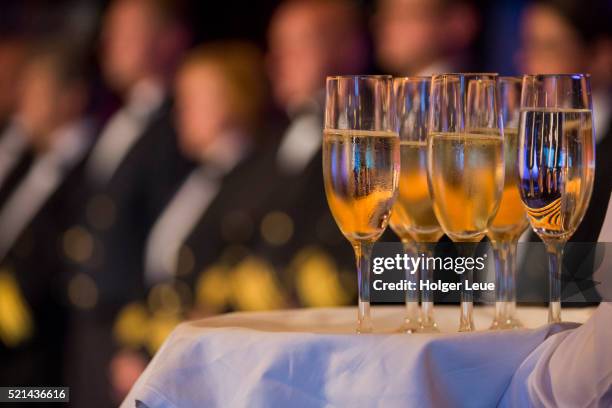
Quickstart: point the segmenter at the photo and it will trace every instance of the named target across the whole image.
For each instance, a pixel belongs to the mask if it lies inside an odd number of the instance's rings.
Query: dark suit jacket
[[[150,119],[142,135],[131,148],[107,183],[101,186],[84,179],[86,191],[84,203],[79,222],[75,226],[93,243],[91,253],[84,259],[75,259],[66,252],[65,257],[70,266],[66,284],[82,274],[92,281],[97,293],[96,303],[87,309],[71,304],[71,314],[67,347],[71,354],[67,360],[67,384],[71,386],[71,399],[75,405],[84,404],[91,407],[112,406],[111,391],[108,377],[109,363],[118,346],[113,335],[113,329],[119,311],[129,303],[142,300],[146,295],[143,273],[143,251],[148,232],[169,198],[191,166],[179,154],[171,116],[171,104],[168,100]]]
[[[281,274],[286,286],[292,289],[293,299],[297,305],[309,306],[305,302],[304,295],[297,290],[293,267],[297,261],[296,256],[301,253],[315,251],[318,256],[329,257],[334,264],[334,269],[342,279],[346,296],[352,297],[355,292],[356,277],[354,255],[351,245],[341,233],[330,211],[325,194],[322,165],[322,152],[318,151],[300,174],[279,176],[275,190],[270,196],[259,216],[260,223],[272,212],[286,214],[293,224],[293,233],[287,241],[281,244],[272,242],[260,233],[254,251],[271,262],[277,271]],[[347,297],[335,300],[340,303],[347,302]]]
[[[74,216],[83,201],[80,176],[83,165],[82,161],[77,166],[69,170],[61,183],[31,220],[0,264],[0,269],[14,277],[18,290],[16,294],[26,307],[30,315],[33,330],[30,336],[12,347],[7,347],[0,342],[0,385],[31,385],[35,384],[56,385],[63,385],[62,376],[67,314],[66,305],[65,266],[63,254],[64,232],[69,225],[74,222]]]
[[[185,243],[188,254],[193,253],[195,260],[192,270],[192,281],[187,285],[197,292],[200,287],[198,281],[206,278],[207,268],[221,264],[228,275],[226,285],[234,289],[247,282],[236,281],[246,279],[237,266],[247,259],[256,260],[256,264],[248,263],[253,270],[250,285],[260,291],[263,298],[267,295],[275,300],[263,299],[261,303],[236,300],[240,293],[233,293],[234,300],[229,300],[223,308],[213,304],[213,313],[252,307],[280,307],[308,305],[305,299],[308,295],[300,292],[297,280],[296,264],[303,265],[307,259],[318,261],[331,266],[323,272],[333,274],[332,279],[343,278],[339,285],[343,293],[330,302],[344,303],[353,296],[355,283],[354,274],[354,260],[351,246],[341,234],[331,215],[324,192],[322,170],[322,155],[319,151],[302,172],[294,175],[283,174],[279,171],[276,159],[279,145],[272,145],[245,162],[225,179],[222,190],[194,229]],[[256,277],[268,274],[274,282],[275,287],[259,288]],[[202,293],[194,293],[194,298],[208,304]]]
[[[210,314],[253,307],[280,307],[304,304],[304,298],[297,288],[295,270],[297,254],[302,261],[307,257],[333,265],[324,271],[337,275],[342,271],[342,282],[338,285],[344,293],[334,301],[345,303],[355,291],[354,259],[351,246],[341,234],[332,218],[324,192],[322,170],[322,156],[320,150],[300,173],[291,175],[285,174],[277,166],[278,141],[256,151],[222,179],[221,189],[194,226],[180,248],[177,268],[178,280],[183,282],[177,292],[182,293],[189,291],[186,308],[195,305]],[[262,302],[239,298],[241,284],[258,292]],[[246,261],[257,261],[248,263],[250,277],[239,267]]]

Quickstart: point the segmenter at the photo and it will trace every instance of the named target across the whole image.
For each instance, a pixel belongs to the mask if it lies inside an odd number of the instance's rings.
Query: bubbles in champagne
[[[502,191],[504,178],[503,140],[498,131],[497,133],[473,133],[465,134],[443,133],[434,133],[429,136],[428,155],[428,173],[435,213],[445,233],[455,241],[479,241],[484,235],[497,211]]]
[[[399,139],[397,133],[369,131],[326,130],[324,134],[323,147],[323,169],[326,194],[331,211],[342,233],[351,241],[375,241],[386,228],[397,189],[399,170]]]
[[[390,223],[391,227],[402,240],[408,239],[418,242],[435,242],[441,237],[442,232],[434,213],[427,180],[427,144],[423,141],[400,141],[401,166],[398,195],[393,208]]]

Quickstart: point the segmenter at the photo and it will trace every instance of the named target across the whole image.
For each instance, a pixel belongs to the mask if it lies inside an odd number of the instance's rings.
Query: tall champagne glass
[[[489,228],[487,235],[491,241],[494,249],[496,274],[496,300],[495,315],[491,329],[515,328],[523,326],[515,316],[516,303],[515,262],[517,242],[520,236],[527,227],[528,223],[524,207],[521,200],[518,185],[518,170],[517,166],[518,150],[518,128],[520,109],[522,81],[521,77],[498,77],[498,102],[503,121],[504,131],[504,146],[505,174],[503,194],[499,209]]]
[[[461,256],[473,257],[478,242],[483,238],[497,211],[501,197],[504,179],[503,142],[503,131],[497,103],[496,74],[444,74],[432,76],[428,142],[428,181],[435,213],[443,231],[454,241]],[[460,331],[474,331],[473,312],[473,299],[471,290],[473,269],[467,269],[462,276]]]
[[[323,170],[326,195],[333,217],[343,234],[353,246],[356,258],[358,279],[358,314],[357,331],[361,333],[373,331],[370,315],[370,258],[373,245],[387,227],[398,184],[400,164],[399,155],[399,141],[392,76],[336,76],[327,78],[325,119],[323,141]]]
[[[588,206],[593,186],[595,166],[595,156],[590,77],[584,74],[567,74],[563,75],[524,75],[522,85],[521,112],[519,128],[519,161],[520,193],[532,228],[544,242],[549,256],[549,322],[561,322],[561,286],[563,251],[565,244],[580,224]]]
[[[396,92],[400,130],[400,145],[401,167],[398,195],[394,205],[389,225],[400,238],[406,251],[417,255],[422,254],[431,256],[431,243],[437,242],[443,234],[434,213],[427,182],[427,139],[429,100],[431,77],[408,77],[404,78],[396,78],[394,83]],[[406,304],[406,316],[403,330],[408,332],[417,331],[426,332],[438,331],[433,312],[433,296],[431,290],[424,290],[422,294],[422,314],[419,318],[417,291],[407,291]],[[425,281],[433,278],[432,271],[421,267],[421,279]],[[414,280],[414,271],[407,271],[407,280]]]

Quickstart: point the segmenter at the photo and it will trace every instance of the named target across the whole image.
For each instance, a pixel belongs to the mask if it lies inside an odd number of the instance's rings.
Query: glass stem
[[[506,267],[506,284],[505,288],[506,294],[506,320],[512,322],[516,321],[516,306],[517,302],[516,297],[516,267],[517,241],[515,240],[509,244],[508,257]]]
[[[495,280],[496,284],[495,291],[495,314],[492,328],[495,328],[501,324],[502,324],[505,319],[506,309],[506,289],[507,291],[506,282],[506,270],[508,254],[508,244],[505,242],[499,242],[494,244],[493,245],[493,250],[495,265]]]
[[[358,312],[357,333],[367,333],[372,332],[372,322],[370,312],[370,261],[373,245],[373,243],[367,242],[357,242],[353,244],[355,253],[358,276]]]
[[[433,293],[431,289],[426,289],[421,292],[421,298],[422,302],[421,307],[421,330],[426,332],[429,331],[438,331],[434,316],[434,302]],[[422,281],[433,281],[433,271],[428,268],[426,264],[422,264],[420,272]],[[424,243],[418,246],[419,252],[423,254],[425,261],[432,256],[431,244]]]
[[[475,327],[473,320],[473,294],[471,288],[473,281],[473,268],[466,268],[465,272],[462,274],[461,297],[461,310],[459,332],[474,331]],[[459,243],[460,250],[458,251],[461,256],[466,257],[473,257],[478,243],[466,242]]]
[[[561,322],[561,279],[563,258],[563,254],[565,242],[554,241],[546,243],[549,261],[549,310],[548,323],[556,323]]]
[[[412,332],[419,328],[419,290],[418,292],[419,270],[413,271],[406,269],[405,271],[405,275],[407,282],[413,282],[417,285],[416,290],[407,290],[405,300],[406,313],[403,331]],[[418,256],[418,245],[411,241],[403,240],[402,243],[403,244],[404,252],[410,256]]]

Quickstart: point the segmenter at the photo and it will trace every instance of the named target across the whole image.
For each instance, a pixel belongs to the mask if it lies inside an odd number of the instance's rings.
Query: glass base
[[[439,333],[440,331],[435,321],[432,320],[428,322],[422,322],[420,326],[418,327],[417,332],[422,333]]]
[[[504,319],[494,319],[489,329],[492,330],[499,330],[516,329],[520,329],[524,327],[523,323],[517,318],[511,318]]]
[[[470,300],[466,302],[461,302],[461,314],[460,319],[459,332],[470,332],[475,330],[475,327],[473,319],[473,304]]]
[[[440,332],[435,321],[433,307],[434,309],[434,301],[424,301],[422,304],[421,317],[420,321],[421,323],[417,331],[421,333],[433,333]],[[427,298],[431,298],[430,294]]]
[[[524,327],[524,326],[520,320],[516,318],[508,318],[502,325],[501,329],[519,329]]]
[[[420,321],[419,319],[413,320],[406,319],[404,323],[398,330],[398,332],[403,333],[416,333],[421,325]]]
[[[489,330],[498,330],[502,329],[503,321],[499,319],[495,318],[492,322],[490,328],[489,326]]]
[[[473,323],[469,324],[470,323],[465,323],[467,324],[462,324],[459,328],[458,332],[471,332],[475,331],[475,327]]]

